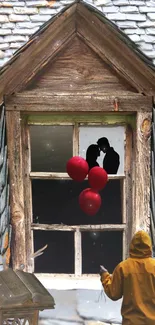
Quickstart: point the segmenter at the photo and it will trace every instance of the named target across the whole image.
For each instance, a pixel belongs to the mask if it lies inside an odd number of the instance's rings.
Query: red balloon
[[[79,198],[79,203],[81,210],[87,214],[87,215],[91,216],[95,215],[98,211],[101,205],[101,198],[100,194],[93,190],[89,188],[87,188],[80,193]]]
[[[89,169],[89,167],[87,162],[84,158],[77,156],[75,156],[68,160],[66,167],[68,175],[74,180],[80,182],[84,180],[88,173]]]
[[[108,177],[107,173],[103,168],[99,167],[93,167],[90,171],[88,175],[88,180],[91,188],[97,191],[99,191],[104,188],[107,183],[108,179]]]

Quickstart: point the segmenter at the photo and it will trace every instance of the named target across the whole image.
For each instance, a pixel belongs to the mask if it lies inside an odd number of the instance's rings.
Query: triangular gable
[[[122,93],[127,93],[136,92],[136,90],[117,73],[83,42],[79,37],[75,37],[68,45],[64,50],[60,52],[52,62],[49,62],[48,66],[38,75],[34,77],[34,79],[28,86],[25,90],[29,90],[29,91],[37,93],[37,89],[43,93],[58,93],[67,92],[71,93],[73,92],[87,94],[98,94],[110,93],[113,89],[113,94],[118,92],[124,94]]]
[[[122,37],[122,32],[119,32],[118,28],[113,24],[102,14],[97,11],[92,7],[79,0],[53,19],[37,32],[23,48],[17,52],[17,53],[9,63],[2,69],[0,77],[0,97],[14,93],[23,90],[36,75],[65,47],[67,47],[68,43],[78,35],[92,50],[98,54],[102,60],[108,62],[108,64],[133,86],[138,92],[143,94],[152,95],[155,93],[155,76],[154,72],[145,62],[144,57],[142,58],[126,43]]]

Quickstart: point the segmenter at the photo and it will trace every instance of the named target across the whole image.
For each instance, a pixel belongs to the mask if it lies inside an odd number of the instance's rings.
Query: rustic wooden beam
[[[69,175],[66,173],[60,173],[54,172],[56,173],[50,172],[30,172],[30,174],[29,174],[31,179],[43,179],[41,180],[48,179],[61,179],[59,180],[66,179],[70,179]],[[124,179],[125,177],[125,175],[108,175],[108,179],[111,180]]]
[[[95,14],[91,12],[82,5],[78,3],[76,14],[77,33],[85,42],[89,46],[104,60],[106,60],[112,67],[129,81],[139,92],[151,95],[155,94],[155,76],[153,71],[131,50],[120,38],[117,31],[113,28],[104,22],[97,18]]]
[[[47,65],[52,58],[67,44],[75,34],[75,14],[76,4],[70,8],[50,25],[47,28],[41,35],[37,36],[33,41],[29,41],[30,45],[24,50],[20,53],[17,59],[13,61],[0,78],[0,96],[3,95],[11,94],[16,91],[24,88],[27,83],[31,81],[34,76]]]
[[[39,310],[36,310],[33,314],[32,319],[32,323],[33,325],[37,325],[39,320]]]
[[[11,217],[11,222],[13,231],[12,250],[12,258],[13,268],[15,269],[20,267],[20,265],[26,265],[26,252],[25,231],[24,208],[24,202],[23,181],[22,158],[21,128],[20,112],[10,112],[12,111],[6,113],[7,136],[8,150],[9,169],[10,181],[10,195]]]
[[[126,225],[124,224],[114,224],[107,225],[109,224],[93,225],[77,225],[71,226],[60,224],[38,224],[33,223],[31,224],[31,228],[32,230],[36,230],[55,231],[77,231],[75,230],[86,231],[123,231],[126,227]]]
[[[124,242],[125,240],[126,251],[124,255],[125,259],[128,256],[129,252],[129,247],[132,235],[132,226],[134,218],[133,213],[132,201],[133,195],[133,166],[134,160],[133,139],[133,131],[131,127],[132,126],[127,125],[126,128],[126,134],[125,155],[125,170],[124,189],[124,193],[123,197],[124,203],[123,211],[125,212],[126,216],[124,223],[126,222],[127,227],[126,228]]]
[[[136,141],[135,174],[135,178],[134,182],[135,186],[134,197],[133,226],[133,230],[132,228],[133,233],[139,228],[144,230],[149,231],[150,223],[150,146],[151,130],[151,126],[152,114],[145,112],[138,112],[137,115]]]
[[[26,270],[27,272],[31,272],[34,268],[34,260],[30,258],[33,252],[33,234],[31,230],[32,214],[32,201],[31,184],[31,180],[29,176],[30,175],[31,165],[31,157],[29,128],[26,119],[22,119],[21,121],[21,125],[22,147],[22,154],[23,160],[22,158],[23,168],[23,180],[24,200],[24,213],[26,232],[25,236],[26,244]]]
[[[152,96],[144,96],[139,94],[127,95],[117,94],[117,97],[114,95],[110,96],[105,94],[101,95],[88,95],[72,93],[68,94],[62,93],[64,94],[59,93],[56,95],[49,93],[39,91],[39,93],[30,91],[25,92],[21,93],[18,93],[10,97],[5,97],[6,110],[17,110],[27,112],[77,112],[115,112],[115,102],[117,98],[117,112],[128,112],[145,111],[152,112]]]

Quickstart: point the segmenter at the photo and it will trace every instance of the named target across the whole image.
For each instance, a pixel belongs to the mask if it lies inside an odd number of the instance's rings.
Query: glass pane
[[[87,181],[80,183],[75,182],[71,180],[33,180],[32,183],[33,214],[33,222],[37,223],[52,224],[58,224],[62,223],[67,225],[98,224],[118,224],[122,223],[122,211],[121,204],[122,200],[121,195],[121,180],[110,180],[107,184],[105,188],[100,192],[102,199],[102,204],[100,209],[96,215],[92,217],[88,216],[83,212],[81,210],[79,206],[78,198],[81,191],[89,186]]]
[[[106,267],[110,273],[112,273],[117,264],[121,262],[122,260],[122,232],[116,232],[83,232],[82,235],[82,273],[91,274],[89,273],[93,274],[99,273],[100,265],[104,265],[105,269]]]
[[[66,172],[66,162],[72,157],[73,153],[73,126],[42,126],[30,126],[31,150],[31,170],[37,172]]]
[[[41,231],[37,230],[39,231],[34,231],[34,251],[36,251],[40,248],[48,244],[48,246],[42,255],[35,259],[35,272],[38,273],[74,273],[74,233],[72,232],[55,231]]]
[[[98,165],[106,170],[108,174],[124,174],[124,150],[125,130],[123,126],[111,126],[107,127],[103,126],[81,126],[79,129],[79,155],[88,160],[89,167],[93,167]],[[98,142],[98,146],[97,147],[97,142]]]

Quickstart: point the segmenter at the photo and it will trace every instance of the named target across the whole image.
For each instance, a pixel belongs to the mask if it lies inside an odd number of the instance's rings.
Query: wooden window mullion
[[[35,230],[54,231],[123,231],[126,229],[126,225],[124,224],[107,224],[89,225],[73,225],[73,226],[57,224],[40,224],[32,223],[31,225],[31,229]]]
[[[79,130],[78,123],[75,123],[73,131],[73,156],[78,156],[79,154]]]
[[[82,238],[81,233],[79,229],[75,229],[77,230],[74,233],[74,242],[75,258],[75,275],[77,276],[81,276],[82,272]]]
[[[30,172],[30,178],[33,179],[63,179],[61,178],[66,179],[70,179],[69,175],[67,173],[51,172]],[[121,180],[125,179],[125,175],[108,175],[108,179],[111,180]],[[87,177],[86,178],[87,180]]]

